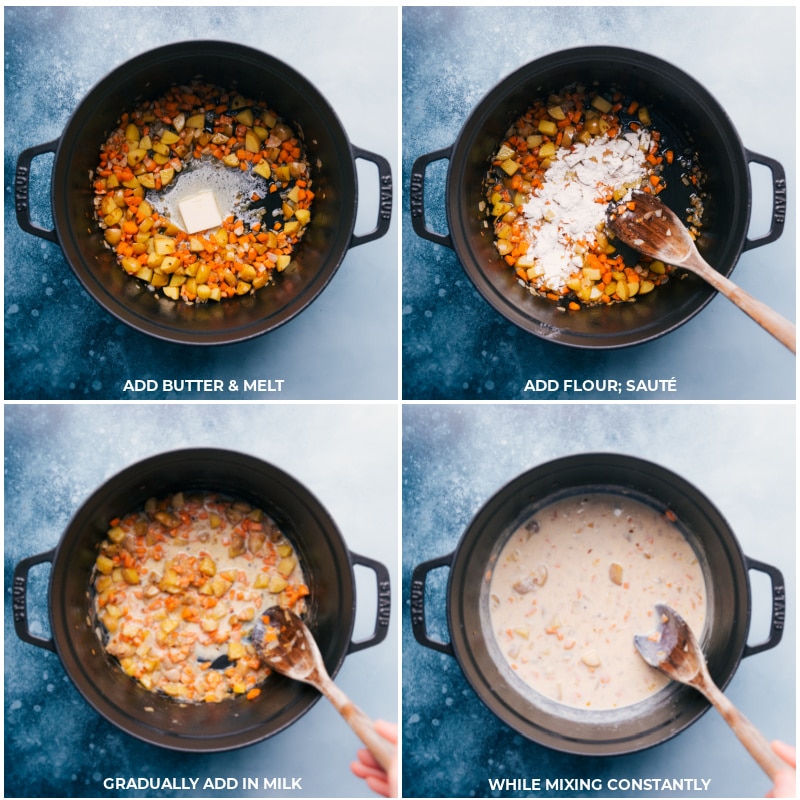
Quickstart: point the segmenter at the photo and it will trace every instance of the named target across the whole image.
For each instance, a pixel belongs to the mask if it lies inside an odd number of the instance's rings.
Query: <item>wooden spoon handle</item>
[[[701,690],[707,698],[717,709],[751,755],[773,782],[778,772],[792,769],[789,765],[782,761],[773,750],[769,742],[757,728],[753,725],[713,683],[710,679]]]
[[[795,325],[787,320],[775,311],[743,290],[727,278],[719,273],[704,261],[699,258],[695,261],[684,265],[704,279],[722,293],[755,321],[789,349],[792,353],[796,353],[796,330]]]
[[[359,738],[383,769],[388,773],[396,758],[396,747],[379,733],[375,728],[374,722],[357,706],[349,699],[345,693],[329,679],[321,681],[318,685],[319,690],[325,695],[348,723]]]

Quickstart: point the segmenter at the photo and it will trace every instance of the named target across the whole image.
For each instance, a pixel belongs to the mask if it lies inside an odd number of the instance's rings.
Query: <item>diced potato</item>
[[[212,578],[216,573],[216,565],[213,559],[209,556],[204,556],[201,560],[198,568],[201,573]]]
[[[253,168],[253,172],[257,174],[267,180],[271,177],[271,170],[269,165],[266,161],[262,160]]]
[[[253,585],[255,589],[263,589],[268,588],[270,581],[270,577],[266,572],[261,572],[256,575]]]
[[[160,255],[165,255],[174,253],[177,245],[175,239],[169,236],[157,235],[155,238],[155,252]]]
[[[601,661],[599,656],[596,651],[592,649],[588,651],[582,655],[581,660],[585,665],[591,668],[595,668],[601,666]]]
[[[147,151],[142,148],[134,148],[129,150],[126,157],[128,166],[134,167],[141,163],[147,155]]]
[[[110,528],[107,535],[109,539],[113,542],[118,544],[123,540],[125,536],[125,532],[120,526],[115,526]]]
[[[168,146],[176,143],[180,141],[180,136],[173,131],[169,130],[165,130],[160,137],[160,142],[164,145]],[[167,149],[167,153],[170,151]]]
[[[172,617],[166,617],[160,624],[160,629],[163,633],[168,634],[175,630],[181,622],[177,619]]]
[[[600,281],[602,276],[601,270],[597,268],[591,267],[582,267],[582,274],[588,279],[592,281]]]
[[[283,576],[288,577],[292,572],[298,563],[296,556],[288,556],[290,557],[283,558],[278,562],[277,569]]]
[[[283,591],[288,585],[287,581],[283,578],[279,576],[275,575],[270,578],[268,585],[268,590],[272,593],[279,593]]]
[[[176,256],[167,255],[162,257],[159,268],[162,273],[167,274],[171,274],[175,272],[180,265],[180,259]]]
[[[242,124],[248,127],[252,127],[254,120],[252,109],[246,108],[241,111],[236,115],[235,119]]]
[[[545,142],[539,149],[539,157],[543,159],[550,158],[554,156],[556,152],[556,145],[552,142]]]
[[[547,136],[555,136],[558,130],[556,123],[551,120],[543,119],[538,122],[537,128],[540,133]]]
[[[655,288],[655,284],[652,281],[645,280],[641,281],[640,280],[638,294],[640,295],[649,293]]]
[[[142,266],[139,261],[132,257],[126,256],[121,259],[120,263],[124,271],[132,275],[136,274]]]
[[[117,227],[108,227],[104,232],[104,237],[106,241],[112,246],[116,246],[120,242],[122,238],[122,232],[121,228]]]
[[[503,171],[510,176],[514,175],[519,169],[520,165],[512,158],[509,158],[501,162],[500,166]]]
[[[548,108],[548,112],[549,116],[556,120],[562,120],[566,119],[566,114],[561,106],[556,105]]]
[[[123,578],[126,583],[133,585],[139,584],[140,580],[139,574],[137,570],[133,568],[123,568],[122,573]]]
[[[245,149],[252,153],[258,153],[261,149],[261,143],[254,131],[248,130],[245,135]]]
[[[113,560],[101,554],[98,555],[95,563],[98,571],[105,575],[110,575],[115,566]]]
[[[228,642],[227,655],[229,660],[234,661],[243,658],[246,654],[245,646],[240,642]]]
[[[496,154],[495,158],[499,161],[503,161],[514,156],[515,150],[510,146],[506,144],[503,144]]]
[[[135,123],[129,123],[125,129],[125,137],[128,141],[133,142],[139,142],[141,134],[138,128]]]
[[[124,213],[121,208],[115,206],[114,209],[103,218],[103,221],[106,226],[111,227],[116,225],[123,219]]]
[[[598,95],[593,98],[591,102],[591,106],[601,112],[599,113],[605,114],[609,113],[612,109],[612,103],[607,100],[601,96]]]
[[[185,127],[197,129],[202,129],[205,125],[205,114],[195,114],[185,120]],[[163,136],[162,139],[163,142]]]

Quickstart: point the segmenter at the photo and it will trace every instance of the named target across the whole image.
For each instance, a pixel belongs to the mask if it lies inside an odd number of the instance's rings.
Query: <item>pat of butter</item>
[[[179,201],[178,206],[187,233],[193,233],[217,227],[221,224],[223,220],[213,191],[208,190]]]

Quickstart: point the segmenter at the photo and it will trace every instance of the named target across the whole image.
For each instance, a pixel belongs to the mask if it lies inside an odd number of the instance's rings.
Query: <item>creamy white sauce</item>
[[[619,495],[598,493],[560,499],[538,511],[513,533],[500,552],[490,572],[489,618],[496,643],[505,663],[524,683],[551,700],[573,707],[592,710],[613,709],[637,703],[661,689],[669,680],[645,663],[633,646],[633,636],[655,630],[654,604],[663,603],[678,611],[701,641],[706,619],[706,589],[701,565],[675,520],[636,500]]]

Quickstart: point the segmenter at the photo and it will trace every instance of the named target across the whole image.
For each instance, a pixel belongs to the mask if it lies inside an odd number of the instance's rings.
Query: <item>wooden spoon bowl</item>
[[[655,606],[658,623],[657,629],[651,634],[635,635],[634,640],[635,647],[646,662],[673,680],[693,687],[703,694],[720,713],[742,743],[770,778],[774,780],[777,773],[788,769],[787,765],[779,759],[764,736],[731,702],[715,684],[709,673],[705,657],[691,629],[679,614],[668,606],[660,604]]]
[[[706,281],[723,294],[795,354],[796,351],[796,334],[795,325],[785,319],[772,309],[750,295],[717,271],[702,258],[688,230],[674,213],[653,194],[638,191],[633,193],[629,204],[621,203],[610,208],[607,223],[612,232],[624,243],[647,256],[690,271]]]

